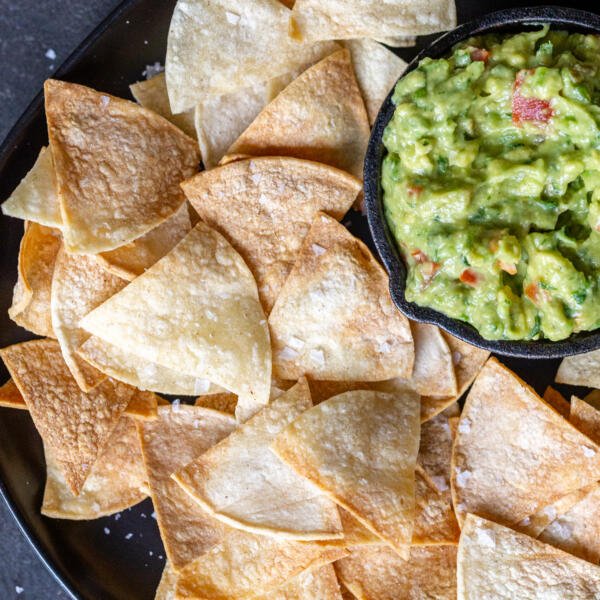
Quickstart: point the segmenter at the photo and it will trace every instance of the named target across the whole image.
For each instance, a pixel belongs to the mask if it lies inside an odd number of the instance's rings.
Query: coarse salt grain
[[[156,62],[151,65],[146,65],[145,69],[142,71],[142,75],[147,79],[150,79],[164,71],[164,66],[160,62]]]
[[[301,350],[303,348],[305,344],[303,340],[294,336],[291,336],[287,341],[287,345],[293,349],[297,351]]]
[[[178,399],[174,399],[171,405],[172,411],[175,412],[179,412],[180,408],[181,401]]]
[[[103,107],[107,107],[110,103],[110,99],[109,97],[105,95],[101,95],[100,100]]]
[[[210,383],[207,379],[197,378],[194,384],[194,390],[195,394],[199,395],[204,394],[208,391],[210,387]]]
[[[49,48],[45,53],[45,57],[52,61],[56,59],[57,57],[55,50],[51,48]]]
[[[585,457],[590,458],[594,457],[596,453],[594,449],[586,446],[583,446],[583,453]]]
[[[443,476],[431,476],[431,479],[434,484],[438,490],[438,491],[442,492],[448,490],[449,488],[448,483],[445,477]]]
[[[309,353],[310,360],[317,364],[321,366],[325,364],[325,358],[324,353],[322,350],[318,349],[311,349]]]
[[[225,15],[228,23],[234,25],[238,24],[240,20],[240,15],[237,14],[229,11],[225,11]]]
[[[133,537],[133,533],[129,533],[125,535],[125,539],[128,540],[132,538]]]
[[[110,529],[108,527],[104,527],[104,529],[103,530],[105,535],[109,535],[110,533]]]
[[[493,532],[487,529],[477,529],[477,539],[478,543],[482,546],[489,547],[495,547],[495,541]]]
[[[15,585],[15,591],[17,595],[21,595],[19,594],[23,593],[24,589],[23,587],[17,585],[16,587]]]
[[[470,419],[466,418],[460,419],[458,426],[458,431],[461,433],[466,434],[470,433],[471,429],[471,423]]]
[[[464,470],[464,471],[457,467],[455,468],[456,478],[456,485],[461,488],[465,486],[470,478],[472,474],[469,470]]]
[[[323,255],[326,251],[326,249],[318,244],[313,243],[312,245],[311,243],[311,249],[313,253],[317,256],[319,256]]]
[[[286,346],[279,352],[278,357],[282,360],[286,361],[288,360],[292,360],[298,356],[298,352],[291,348],[287,346]]]

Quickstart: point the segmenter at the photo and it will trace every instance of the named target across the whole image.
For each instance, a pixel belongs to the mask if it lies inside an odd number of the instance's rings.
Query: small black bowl
[[[379,255],[390,276],[390,293],[395,304],[407,317],[420,322],[433,323],[457,337],[474,345],[502,355],[529,358],[555,358],[587,352],[600,348],[600,329],[573,334],[564,340],[554,342],[546,340],[534,341],[520,341],[488,340],[482,337],[474,327],[463,321],[451,318],[438,311],[407,301],[405,295],[407,268],[389,228],[384,215],[381,183],[381,165],[386,152],[382,142],[383,133],[395,110],[392,100],[393,89],[382,105],[372,131],[366,155],[364,171],[364,183],[365,201],[370,230]],[[549,24],[551,28],[584,33],[600,34],[600,15],[565,7],[542,6],[540,7],[507,9],[492,13],[460,26],[440,36],[410,62],[403,76],[417,67],[418,63],[426,57],[439,58],[447,54],[455,44],[476,35],[499,32],[514,33],[534,29],[544,24]]]

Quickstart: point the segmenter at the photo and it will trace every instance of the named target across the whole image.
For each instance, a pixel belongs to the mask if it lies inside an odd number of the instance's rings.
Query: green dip
[[[503,37],[493,35],[473,38],[456,46],[448,59],[425,59],[397,84],[393,97],[396,110],[382,137],[388,152],[382,164],[385,216],[408,264],[406,299],[472,324],[485,339],[564,339],[574,332],[600,327],[600,37],[551,31],[546,27],[538,31]]]

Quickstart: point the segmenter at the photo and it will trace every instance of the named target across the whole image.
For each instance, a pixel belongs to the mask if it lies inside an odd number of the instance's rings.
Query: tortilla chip
[[[254,533],[292,540],[316,540],[342,538],[343,534],[339,514],[335,504],[308,481],[299,475],[272,452],[270,446],[277,434],[312,405],[308,385],[305,379],[301,379],[294,387],[241,426],[227,438],[197,458],[173,477],[204,510],[228,525]]]
[[[374,38],[376,41],[391,47],[398,48],[414,47],[417,41],[416,37],[411,35],[398,35],[400,36],[378,37]]]
[[[50,337],[55,337],[52,325],[50,310],[51,284],[56,256],[61,244],[60,232],[32,222],[25,224],[24,234],[20,245],[18,263],[18,279],[13,292],[12,306],[8,310],[9,317],[17,324],[38,335]]]
[[[414,388],[420,395],[451,396],[456,396],[457,390],[457,385],[452,356],[449,347],[437,326],[425,323],[410,322],[411,330],[414,342],[415,354],[411,383]]]
[[[353,593],[356,598],[372,600],[408,600],[425,598],[439,600],[454,600],[456,596],[456,546],[441,546],[411,547],[410,558],[405,561],[392,551],[384,546],[351,548],[349,556],[336,562],[335,569],[341,582]]]
[[[279,378],[294,380],[305,374],[312,379],[355,381],[372,381],[411,376],[414,358],[412,338],[408,321],[393,304],[388,291],[388,277],[366,246],[333,218],[320,213],[315,219],[301,249],[296,262],[277,299],[269,318],[273,347],[274,375]]]
[[[87,394],[81,391],[64,362],[58,342],[48,339],[41,339],[14,345],[0,350],[0,354],[27,405],[35,425],[49,451],[62,471],[69,486],[75,495],[80,492],[94,464],[104,448],[122,413],[138,390],[107,379]]]
[[[225,527],[199,508],[170,476],[206,450],[227,436],[235,429],[236,423],[232,417],[214,411],[187,405],[158,406],[158,417],[155,421],[137,422],[154,507],[161,535],[168,559],[173,568],[178,570],[220,542]]]
[[[133,419],[148,420],[157,419],[157,409],[159,397],[150,392],[139,390],[129,403],[125,410],[125,414]]]
[[[69,254],[62,248],[57,255],[52,281],[51,302],[51,312],[53,329],[59,342],[64,359],[73,377],[83,391],[89,391],[107,377],[85,361],[76,352],[77,348],[90,337],[89,333],[79,327],[80,320],[92,310],[126,286],[126,281],[108,272],[96,262],[94,256]]]
[[[288,581],[285,585],[278,589],[263,595],[255,596],[255,600],[342,600],[340,588],[334,568],[330,563],[326,565],[306,570]]]
[[[13,192],[10,198],[5,201],[1,206],[3,214],[54,228],[61,228],[62,220],[56,190],[54,167],[51,153],[47,147],[43,147],[40,152],[35,164]]]
[[[571,410],[571,406],[570,404],[559,391],[548,385],[544,392],[543,399],[559,413],[563,417],[568,419]]]
[[[469,514],[462,530],[457,559],[458,567],[457,577],[458,597],[467,600],[479,600],[483,598],[506,599],[561,598],[596,599],[600,583],[600,568],[553,547],[503,526]]]
[[[178,572],[172,568],[169,562],[167,561],[164,567],[160,582],[156,590],[154,600],[175,600],[175,593],[178,576]]]
[[[181,571],[176,590],[176,598],[186,599],[223,600],[254,598],[282,588],[293,578],[310,569],[315,569],[339,559],[348,553],[342,548],[330,547],[315,543],[278,540],[264,536],[259,536],[239,530],[231,529],[219,545],[187,566]]]
[[[231,163],[222,167],[203,172],[181,185],[187,197],[204,222],[221,233],[229,240],[251,269],[256,279],[260,297],[266,312],[270,311],[294,263],[316,213],[324,210],[339,221],[349,209],[361,188],[361,182],[346,173],[322,164],[292,158],[264,157]]]
[[[555,381],[559,383],[596,388],[600,388],[600,350],[596,350],[588,353],[568,356],[563,359],[556,374]]]
[[[67,251],[77,253],[96,253],[111,250],[133,241],[163,222],[180,207],[185,198],[178,184],[198,170],[199,154],[195,141],[160,116],[131,102],[92,90],[83,86],[48,79],[45,84],[45,106],[63,224],[64,243]]]
[[[600,390],[594,389],[585,396],[584,401],[588,404],[595,408],[595,409],[600,410]]]
[[[463,409],[453,450],[452,491],[455,509],[460,523],[469,511],[509,525],[517,523],[566,495],[600,479],[600,448],[551,408],[526,384],[494,358],[490,358],[474,383]]]
[[[0,386],[0,406],[8,408],[27,410],[27,406],[22,396],[13,380],[9,379],[6,383]]]
[[[47,475],[41,512],[47,517],[78,520],[94,519],[121,511],[142,501],[148,494],[148,485],[138,437],[134,421],[124,415],[118,422],[106,444],[105,449],[94,464],[79,495],[73,495],[58,464],[49,448],[45,449],[47,468]]]
[[[456,26],[456,10],[454,0],[440,0],[436,2],[417,1],[409,3],[404,0],[387,0],[383,2],[371,2],[363,0],[296,0],[292,14],[292,30],[296,32],[295,37],[300,40],[311,41],[335,39],[374,38],[422,35],[451,29]]]
[[[442,330],[440,330],[447,343],[452,354],[457,384],[457,392],[455,396],[445,397],[423,396],[421,404],[421,414],[422,422],[428,420],[441,412],[461,397],[469,387],[483,366],[490,355],[489,351],[481,349],[461,340]]]
[[[395,54],[380,44],[370,39],[347,40],[344,45],[350,51],[355,74],[365,105],[371,126],[373,124],[385,99],[407,67],[407,63]]]
[[[288,32],[290,10],[275,0],[246,0],[242,3],[232,0],[218,0],[209,3],[198,0],[178,1],[172,17],[167,44],[166,69],[166,79],[172,112],[180,113],[193,107],[205,96],[224,94],[244,88],[251,88],[267,80],[291,71],[298,66],[314,61],[315,57],[323,55],[323,44],[312,45],[299,43],[291,39]]]
[[[215,385],[205,379],[197,378],[146,360],[126,351],[95,336],[91,336],[77,351],[83,359],[108,376],[143,390],[149,390],[154,392],[175,395],[194,395],[200,393],[212,393],[223,389]]]
[[[202,395],[197,398],[194,404],[196,406],[212,409],[232,415],[235,415],[235,410],[238,398],[235,394],[225,392],[223,393],[218,393]]]
[[[416,395],[414,391],[407,380],[400,378],[395,378],[389,380],[374,382],[346,381],[308,380],[313,402],[316,405],[332,397],[348,391],[363,390],[371,390],[395,394],[399,394],[402,398],[405,394]]]
[[[363,163],[370,132],[368,117],[353,70],[349,51],[345,49],[332,54],[305,71],[277,96],[256,118],[229,149],[222,162],[229,162],[239,156],[291,156],[328,164],[362,178]]]
[[[600,412],[597,408],[574,396],[571,398],[570,415],[569,419],[573,426],[583,433],[595,443],[600,445]]]
[[[142,106],[160,115],[169,121],[191,138],[197,138],[195,127],[193,109],[189,111],[178,114],[172,114],[169,101],[166,82],[165,73],[161,72],[148,80],[137,82],[129,86],[131,93],[137,102]]]
[[[115,275],[130,281],[143,273],[165,255],[172,250],[175,245],[188,234],[191,229],[191,224],[187,202],[184,202],[179,209],[162,223],[139,238],[114,250],[99,254],[95,257],[103,267]]]
[[[400,550],[411,541],[415,514],[415,483],[414,472],[419,440],[419,403],[408,396],[400,403],[396,395],[370,391],[353,391],[336,396],[303,413],[276,438],[272,448],[278,455],[301,475],[309,479],[368,528],[390,545]]]
[[[89,332],[128,353],[201,380],[206,379],[238,395],[239,399],[236,415],[242,420],[248,418],[269,401],[271,377],[271,352],[268,327],[259,301],[255,280],[243,260],[221,235],[201,222],[170,253],[133,281],[127,287],[90,313],[79,324]]]

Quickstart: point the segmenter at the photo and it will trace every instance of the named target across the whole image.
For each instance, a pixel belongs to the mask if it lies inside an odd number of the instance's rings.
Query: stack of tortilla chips
[[[547,403],[489,355],[427,324],[411,323],[391,304],[387,276],[368,248],[340,223],[360,198],[363,160],[370,128],[380,105],[405,65],[382,44],[409,44],[413,36],[454,26],[453,2],[346,2],[299,0],[292,9],[274,0],[179,1],[169,36],[166,74],[131,87],[140,105],[78,85],[50,80],[45,87],[49,144],[2,210],[26,221],[10,317],[40,338],[0,350],[11,378],[0,390],[0,405],[28,410],[43,441],[48,469],[42,513],[60,519],[94,519],[152,497],[168,561],[156,598],[329,600],[348,594],[367,599],[434,598],[533,597],[553,588],[555,597],[593,598],[599,585],[596,519],[600,465],[598,414],[593,403],[566,400],[550,389]],[[562,382],[588,385],[575,358],[561,367]],[[475,380],[462,415],[456,402]],[[157,394],[184,397],[172,403]]]

